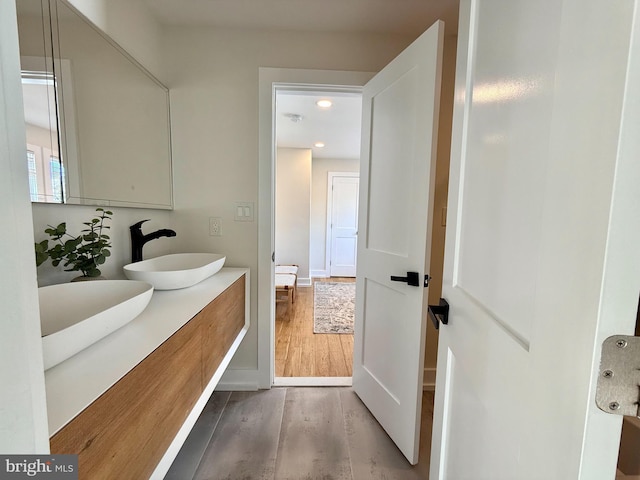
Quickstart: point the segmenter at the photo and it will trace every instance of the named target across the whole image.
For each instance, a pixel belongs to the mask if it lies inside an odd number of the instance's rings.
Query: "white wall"
[[[336,159],[314,158],[312,162],[311,210],[310,243],[310,267],[311,275],[320,277],[329,275],[326,271],[327,199],[328,187],[328,172],[359,172],[359,159]]]
[[[311,193],[311,176],[312,154],[311,149],[280,148],[276,149],[275,215],[275,264],[298,265],[298,284],[309,284],[310,211]]]
[[[257,378],[258,356],[257,294],[258,236],[257,222],[233,222],[234,201],[258,202],[258,103],[259,67],[270,67],[360,71],[378,71],[411,42],[413,38],[364,34],[277,32],[174,27],[166,30],[165,49],[168,55],[167,83],[171,89],[172,137],[174,152],[175,215],[177,230],[190,232],[188,242],[179,244],[195,250],[216,251],[227,254],[227,265],[251,267],[251,328],[231,364],[231,369],[253,379]],[[220,237],[208,237],[208,216],[222,217],[223,233]]]
[[[0,220],[4,227],[0,231],[0,273],[0,303],[2,310],[0,317],[0,415],[0,450],[3,454],[48,453],[49,449],[42,354],[32,235],[25,142],[25,131],[22,101],[15,2],[0,2],[0,170]]]

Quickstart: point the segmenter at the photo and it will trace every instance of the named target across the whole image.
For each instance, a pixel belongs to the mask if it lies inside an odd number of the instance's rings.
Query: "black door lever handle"
[[[417,272],[407,272],[407,276],[405,277],[393,276],[390,277],[391,281],[404,282],[411,286],[420,286],[419,277],[419,273]]]
[[[442,324],[447,325],[448,323],[449,304],[444,298],[440,298],[439,305],[428,305],[428,314],[436,329],[439,329],[439,323],[442,322]]]

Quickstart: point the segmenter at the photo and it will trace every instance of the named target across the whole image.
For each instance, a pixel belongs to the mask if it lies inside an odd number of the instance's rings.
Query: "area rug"
[[[314,285],[314,333],[323,333],[348,334],[353,332],[355,304],[355,283],[346,283],[316,282]]]

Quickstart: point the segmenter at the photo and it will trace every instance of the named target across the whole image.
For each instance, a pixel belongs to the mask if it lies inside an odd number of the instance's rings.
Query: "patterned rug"
[[[314,285],[314,333],[329,333],[344,334],[353,333],[355,302],[355,283],[346,283],[316,282]]]

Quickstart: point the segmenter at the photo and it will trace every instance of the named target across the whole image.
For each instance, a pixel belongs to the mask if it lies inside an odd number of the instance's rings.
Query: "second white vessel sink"
[[[44,363],[45,371],[67,359],[123,326],[139,315],[147,306],[152,296],[153,288],[151,284],[139,281],[117,280],[98,280],[46,286],[38,289]]]
[[[156,290],[170,290],[186,288],[196,284],[217,273],[223,266],[226,259],[224,255],[208,253],[183,253],[166,255],[126,265],[124,269],[125,276],[130,279],[144,281],[153,285]]]

